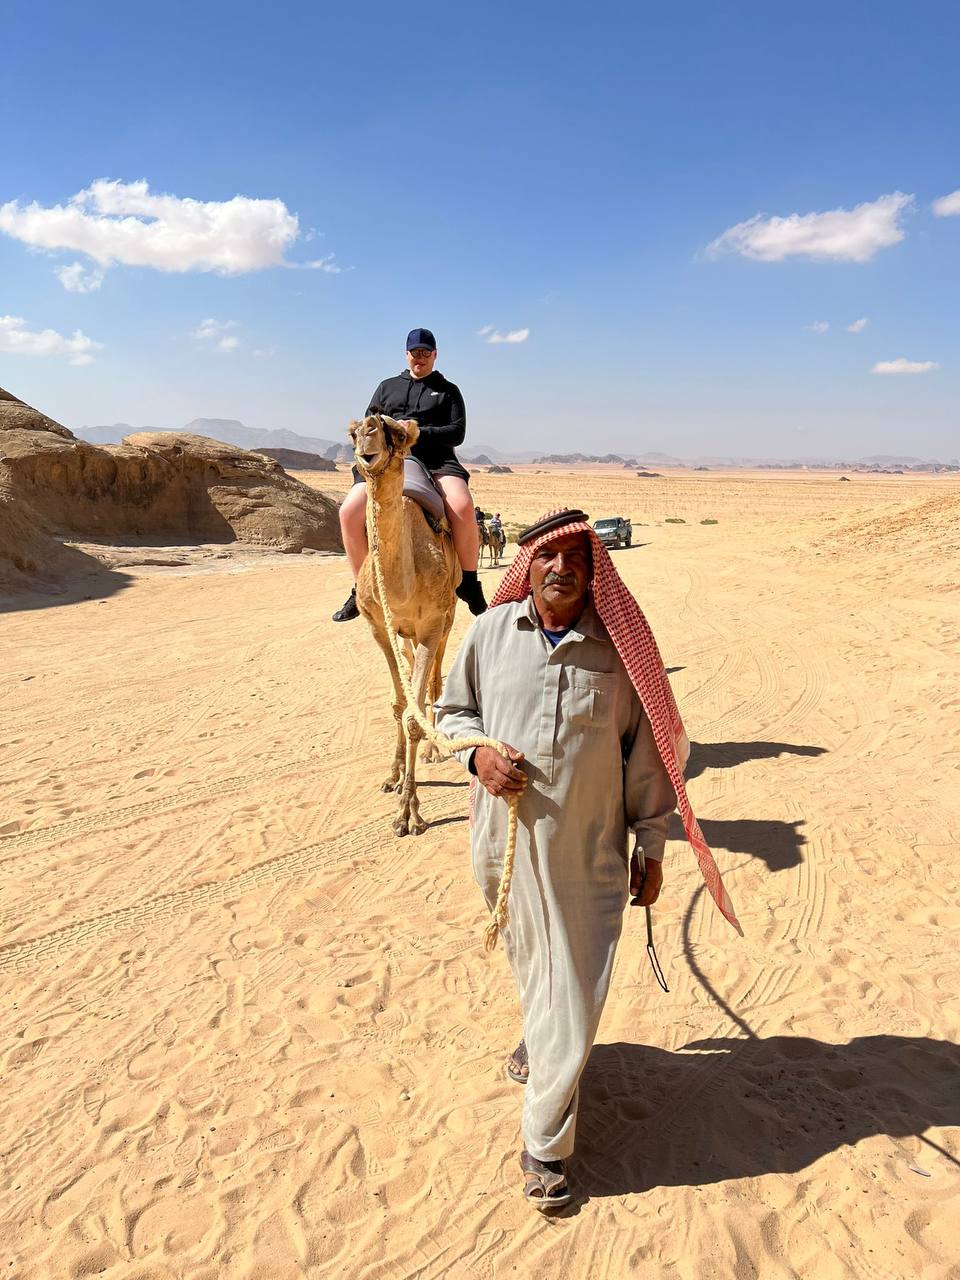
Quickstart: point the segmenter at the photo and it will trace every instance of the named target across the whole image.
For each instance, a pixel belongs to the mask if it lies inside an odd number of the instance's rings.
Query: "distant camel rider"
[[[416,327],[406,336],[407,371],[382,381],[374,392],[366,413],[382,413],[399,420],[416,420],[421,433],[411,452],[430,473],[442,495],[462,570],[462,581],[456,593],[475,616],[483,613],[487,606],[478,577],[479,535],[473,501],[468,487],[469,475],[453,451],[465,438],[466,422],[465,405],[459,388],[434,369],[437,358],[436,340],[431,330]],[[354,485],[340,507],[340,522],[345,551],[355,579],[367,554],[366,521],[366,487],[354,467]],[[358,617],[355,585],[342,607],[333,614],[333,621],[345,621]]]

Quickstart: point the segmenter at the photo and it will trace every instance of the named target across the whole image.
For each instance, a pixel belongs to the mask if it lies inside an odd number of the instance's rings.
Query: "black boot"
[[[477,571],[463,570],[461,583],[456,589],[456,594],[458,598],[466,603],[474,616],[479,616],[487,610],[487,606],[482,587],[477,576]]]
[[[359,610],[356,601],[356,586],[354,586],[350,594],[344,603],[332,616],[332,620],[336,622],[341,622],[356,619],[359,615]]]

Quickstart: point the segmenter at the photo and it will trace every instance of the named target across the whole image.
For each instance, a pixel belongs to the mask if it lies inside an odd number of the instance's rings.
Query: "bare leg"
[[[472,497],[465,481],[457,476],[442,476],[434,478],[442,494],[451,525],[455,547],[462,569],[475,571],[478,567],[479,545],[479,534]]]
[[[341,504],[339,515],[342,536],[345,552],[355,580],[359,573],[360,568],[368,553],[366,529],[366,485],[358,482],[351,489]]]

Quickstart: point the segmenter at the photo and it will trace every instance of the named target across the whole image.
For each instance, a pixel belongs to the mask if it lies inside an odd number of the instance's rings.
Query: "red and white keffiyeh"
[[[677,798],[677,805],[688,842],[695,853],[706,887],[722,915],[742,935],[742,931],[713,856],[690,805],[682,773],[689,755],[689,744],[656,641],[645,616],[617,572],[605,546],[586,521],[576,521],[547,532],[519,549],[491,602],[491,607],[525,598],[530,592],[529,570],[533,556],[544,544],[570,534],[587,533],[591,539],[593,558],[592,594],[595,607],[620,657],[650,722],[655,742]]]

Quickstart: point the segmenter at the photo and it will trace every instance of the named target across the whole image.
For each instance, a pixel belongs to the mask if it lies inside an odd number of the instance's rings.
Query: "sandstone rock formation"
[[[72,440],[72,433],[65,428],[37,410],[27,405],[0,387],[0,432],[19,430],[30,431],[45,431]]]
[[[286,470],[319,471],[326,471],[335,472],[337,468],[335,462],[324,456],[313,453],[284,448],[260,448],[254,451],[279,463]]]
[[[105,542],[154,539],[184,542],[245,542],[291,552],[307,549],[337,550],[341,547],[336,502],[286,474],[278,463],[259,454],[186,433],[139,433],[127,437],[122,445],[98,447],[76,439],[67,429],[0,389],[0,591],[25,586],[33,579],[57,581],[92,558],[62,544],[61,539]]]

